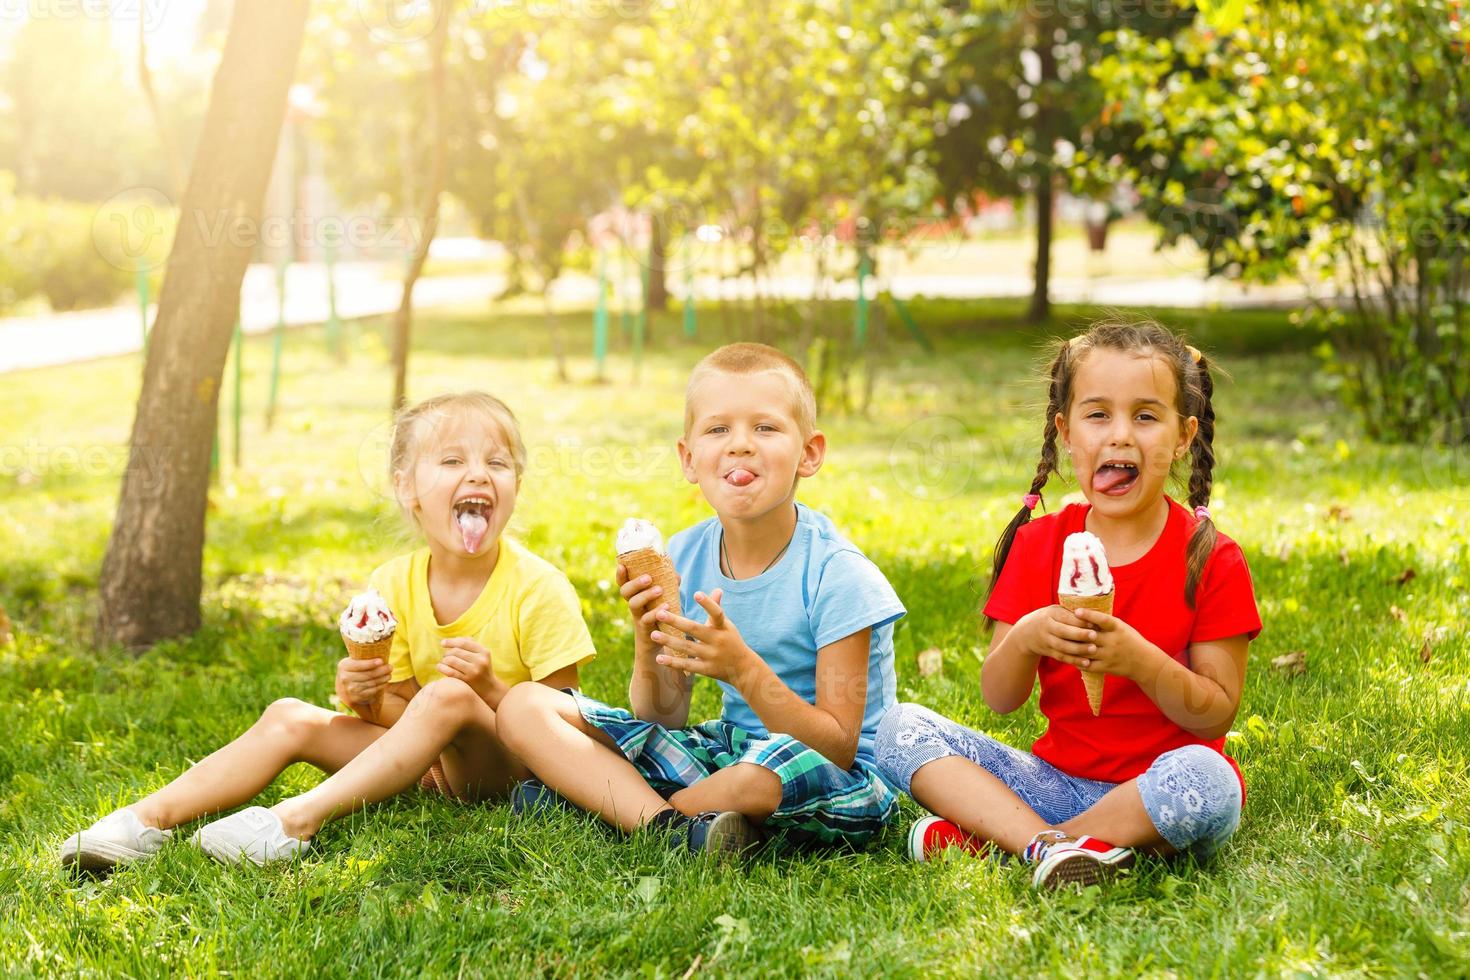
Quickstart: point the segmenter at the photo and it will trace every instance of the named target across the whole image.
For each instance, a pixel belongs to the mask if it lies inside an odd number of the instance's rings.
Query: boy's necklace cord
[[[720,554],[722,566],[721,573],[732,579],[736,578],[733,572],[733,566],[730,562],[727,549],[725,536],[722,529],[720,540]],[[791,542],[794,538],[794,530],[793,534],[768,564],[755,577],[762,575],[781,559],[789,548]]]

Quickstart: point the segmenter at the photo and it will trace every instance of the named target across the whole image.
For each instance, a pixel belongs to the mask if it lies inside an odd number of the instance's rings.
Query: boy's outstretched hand
[[[660,628],[651,634],[652,641],[665,649],[655,658],[659,664],[723,681],[739,689],[752,664],[760,662],[758,655],[746,644],[735,625],[728,620],[721,605],[723,591],[717,588],[711,595],[696,591],[693,599],[710,614],[708,623],[698,623],[661,608],[654,613]]]

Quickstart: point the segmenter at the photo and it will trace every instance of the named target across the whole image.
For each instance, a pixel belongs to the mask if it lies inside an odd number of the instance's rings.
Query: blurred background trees
[[[405,398],[415,282],[459,260],[431,257],[430,242],[442,231],[489,263],[484,301],[536,294],[549,315],[562,303],[618,310],[624,344],[646,343],[644,311],[678,303],[716,304],[758,340],[795,319],[819,384],[835,358],[870,368],[867,322],[894,307],[895,265],[937,240],[962,241],[997,221],[1030,239],[1029,321],[1048,322],[1057,235],[1081,232],[1101,255],[1113,220],[1129,214],[1153,223],[1161,247],[1193,244],[1203,274],[1251,283],[1305,283],[1300,322],[1370,435],[1389,440],[1470,442],[1470,368],[1466,316],[1470,202],[1470,38],[1461,0],[1379,0],[1347,6],[1321,0],[1017,4],[1002,0],[761,0],[694,6],[680,2],[517,4],[464,0],[313,0],[265,208],[287,231],[246,241],[251,260],[276,265],[283,291],[291,263],[373,262],[404,283],[393,348],[397,400]],[[0,314],[36,314],[111,305],[137,289],[146,321],[174,235],[201,216],[178,211],[180,161],[199,161],[206,109],[235,6],[230,0],[183,0],[112,16],[27,16],[0,21]],[[558,378],[570,378],[567,349],[548,315]],[[327,241],[321,226],[332,221],[369,230]]]

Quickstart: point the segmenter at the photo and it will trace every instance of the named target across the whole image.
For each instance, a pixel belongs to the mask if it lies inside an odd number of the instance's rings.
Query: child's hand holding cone
[[[657,646],[650,635],[658,625],[655,615],[660,608],[666,608],[676,616],[682,615],[680,596],[680,578],[665,551],[661,533],[649,522],[630,518],[618,533],[616,545],[618,554],[620,590],[633,614],[640,639],[650,645]],[[650,580],[646,583],[639,581],[645,576]]]

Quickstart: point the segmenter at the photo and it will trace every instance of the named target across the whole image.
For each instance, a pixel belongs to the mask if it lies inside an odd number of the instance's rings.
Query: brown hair
[[[1092,350],[1101,348],[1162,358],[1172,367],[1176,383],[1176,408],[1181,418],[1196,417],[1199,427],[1190,447],[1191,465],[1187,485],[1190,509],[1208,506],[1215,458],[1213,447],[1216,420],[1212,400],[1214,386],[1208,359],[1169,329],[1150,319],[1130,320],[1112,316],[1093,325],[1087,332],[1060,344],[1051,363],[1042,450],[1028,494],[1041,497],[1051,474],[1058,473],[1055,418],[1059,413],[1065,417],[1070,409],[1074,376],[1078,365]],[[1188,543],[1185,600],[1193,607],[1200,577],[1217,541],[1217,530],[1208,515],[1200,520]],[[995,589],[1018,529],[1030,520],[1031,508],[1023,506],[1007,527],[995,547],[987,598]]]
[[[700,360],[691,373],[686,390],[685,431],[686,436],[695,422],[692,413],[693,399],[699,384],[712,373],[747,374],[774,372],[780,374],[788,383],[792,400],[791,408],[803,440],[807,438],[816,430],[816,404],[812,385],[800,364],[781,351],[768,345],[755,343],[736,343],[720,347]]]
[[[395,417],[389,461],[390,481],[398,474],[412,468],[424,447],[425,436],[449,418],[462,418],[471,414],[480,414],[499,431],[511,455],[518,483],[525,471],[527,454],[515,415],[503,401],[485,392],[469,391],[438,395],[401,410]],[[414,525],[411,514],[405,507],[405,517]]]

